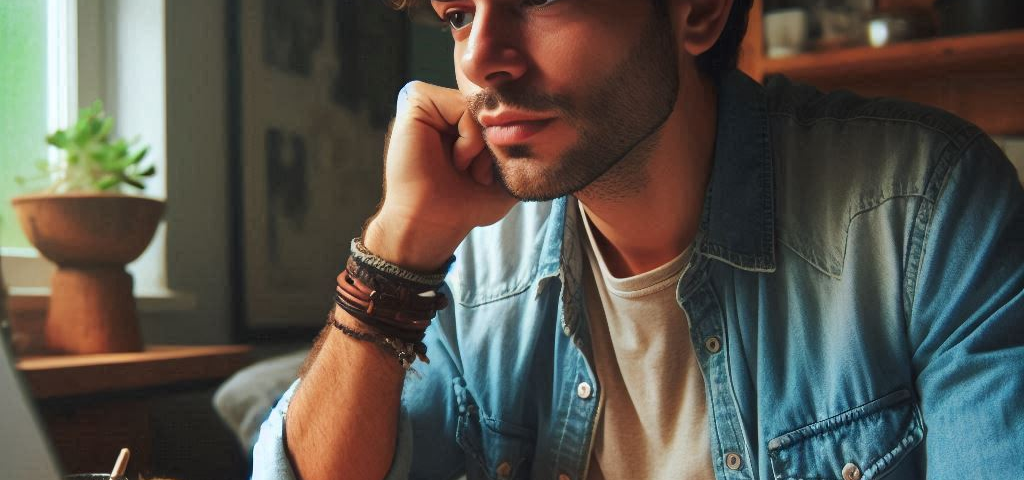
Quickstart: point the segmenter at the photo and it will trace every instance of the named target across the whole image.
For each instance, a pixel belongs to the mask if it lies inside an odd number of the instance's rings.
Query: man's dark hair
[[[740,51],[740,46],[747,30],[749,12],[752,6],[753,0],[733,0],[733,4],[726,23],[718,40],[709,50],[696,58],[697,67],[705,73],[717,79],[727,72],[735,69],[737,65]],[[396,9],[404,9],[413,7],[423,0],[388,0]],[[664,6],[667,0],[653,0],[657,6]]]

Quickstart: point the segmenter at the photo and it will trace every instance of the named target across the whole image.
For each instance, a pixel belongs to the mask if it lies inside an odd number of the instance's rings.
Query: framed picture
[[[359,233],[363,223],[373,212],[381,196],[382,158],[386,128],[392,116],[397,93],[407,80],[408,17],[374,0],[230,0],[228,4],[229,92],[232,217],[234,237],[233,271],[236,336],[246,340],[307,336],[323,325],[332,301],[335,278],[347,254],[350,239]]]

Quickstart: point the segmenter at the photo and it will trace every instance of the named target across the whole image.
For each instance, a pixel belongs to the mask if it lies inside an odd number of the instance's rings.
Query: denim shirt
[[[688,330],[705,383],[713,465],[717,479],[902,479],[1022,478],[1024,463],[1024,194],[1011,164],[979,129],[944,112],[898,101],[860,98],[845,92],[827,94],[774,77],[762,86],[737,71],[721,80],[715,158],[694,255],[677,288],[678,302],[689,318]],[[439,314],[427,337],[431,364],[417,364],[405,383],[395,459],[389,478],[586,479],[603,387],[588,360],[590,341],[581,280],[583,261],[575,202],[564,198],[550,202],[518,204],[501,223],[474,230],[460,248],[447,288],[455,304]],[[284,417],[296,382],[264,423],[255,452],[254,478],[293,478],[283,440]]]

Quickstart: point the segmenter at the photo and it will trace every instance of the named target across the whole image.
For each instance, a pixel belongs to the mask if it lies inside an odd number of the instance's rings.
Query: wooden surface
[[[129,467],[129,479],[141,474],[154,474],[151,460],[158,452],[154,450],[154,445],[162,445],[158,432],[154,430],[153,405],[172,399],[207,391],[249,363],[250,346],[150,346],[145,352],[77,355],[23,356],[16,365],[27,381],[66,472],[109,471],[120,449],[125,446],[132,450],[132,458]],[[218,427],[209,400],[203,400],[204,408],[209,411],[205,418],[195,421],[176,407],[172,410],[175,417],[171,422],[183,425],[196,422],[190,429],[207,436]],[[200,458],[208,452],[190,452],[209,438],[177,447],[183,449],[185,458]],[[217,445],[228,453],[235,446],[229,434],[224,434],[225,440]]]
[[[753,4],[750,11],[748,19],[747,31],[743,41],[740,47],[740,55],[738,61],[738,68],[751,77],[755,79],[759,79],[763,78],[763,53],[764,49],[763,16],[762,0],[753,0]]]
[[[989,70],[995,65],[1018,69],[1024,59],[1024,30],[1009,31],[967,36],[938,38],[895,44],[881,48],[861,47],[828,52],[808,53],[785,58],[764,60],[764,71],[766,75],[781,73],[791,78],[813,83],[820,82],[836,83],[842,79],[909,75],[922,76],[927,74]]]
[[[34,397],[38,399],[115,392],[165,386],[176,383],[226,378],[247,364],[250,346],[150,346],[144,352],[85,355],[30,356],[21,358],[17,365],[28,383]]]

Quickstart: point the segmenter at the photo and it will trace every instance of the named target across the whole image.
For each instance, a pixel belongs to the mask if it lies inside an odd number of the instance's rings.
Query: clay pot
[[[31,243],[48,259],[58,266],[53,276],[45,332],[47,348],[57,352],[80,354],[141,351],[143,347],[132,288],[133,280],[124,267],[142,254],[152,239],[164,209],[164,202],[146,197],[106,194],[62,194],[58,195],[31,195],[14,198],[12,202],[23,230]]]

